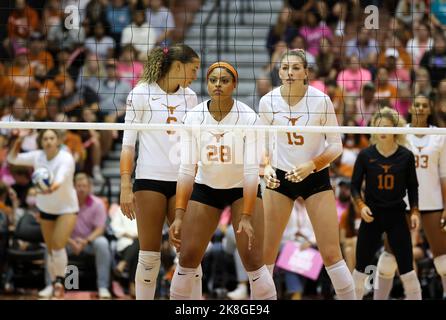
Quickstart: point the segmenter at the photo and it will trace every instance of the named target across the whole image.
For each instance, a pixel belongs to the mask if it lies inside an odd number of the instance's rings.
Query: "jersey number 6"
[[[300,135],[299,136],[296,132],[290,133],[292,132],[287,132],[288,142],[289,145],[303,145],[304,143],[304,137]]]
[[[173,122],[177,122],[177,118],[175,117],[168,117],[166,123],[168,123],[168,124]],[[170,135],[175,134],[175,131],[168,130],[167,133],[168,134]]]
[[[208,151],[207,156],[208,161],[212,161],[229,162],[231,161],[231,150],[229,146],[226,146],[222,145],[218,147],[219,146],[212,145],[208,145],[207,148]]]

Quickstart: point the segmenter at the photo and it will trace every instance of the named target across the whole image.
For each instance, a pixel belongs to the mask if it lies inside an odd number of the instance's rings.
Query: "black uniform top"
[[[397,209],[403,209],[407,207],[403,199],[406,194],[406,189],[408,194],[410,207],[411,209],[418,208],[418,182],[416,173],[415,160],[413,153],[405,147],[399,146],[396,152],[389,157],[385,157],[377,151],[375,144],[362,150],[359,154],[355,163],[352,179],[351,188],[352,196],[358,204],[362,201],[361,196],[361,188],[364,177],[366,182],[365,189],[365,204],[370,207],[374,208]]]

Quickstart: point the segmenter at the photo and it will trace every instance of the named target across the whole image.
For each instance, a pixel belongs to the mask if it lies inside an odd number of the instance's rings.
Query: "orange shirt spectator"
[[[41,87],[39,83],[34,81],[29,85],[29,89],[26,96],[25,105],[26,108],[31,111],[33,118],[32,120],[38,121],[42,121],[46,120],[47,112],[45,102],[40,96],[40,89]]]
[[[30,42],[28,54],[28,58],[33,68],[39,63],[46,67],[46,72],[49,72],[54,66],[54,60],[52,56],[46,49],[44,40],[46,40],[42,34],[36,32],[31,34],[30,38]]]
[[[31,32],[38,30],[39,26],[39,18],[37,12],[33,9],[26,5],[26,0],[16,0],[16,8],[13,10],[8,18],[8,24],[7,22],[8,30],[8,37],[11,39],[19,39],[24,40],[30,36]]]
[[[76,162],[82,162],[85,160],[86,156],[86,151],[83,145],[81,137],[77,134],[71,131],[66,131],[65,136],[64,143],[68,148],[72,154]]]
[[[7,77],[6,69],[3,64],[0,63],[0,99],[3,98],[8,97],[11,95],[13,87],[13,83],[9,77]]]
[[[13,66],[9,69],[7,74],[13,85],[12,90],[12,96],[18,97],[25,98],[29,85],[32,80],[33,76],[33,70],[27,58],[28,50],[27,48],[20,48],[16,50],[16,55]]]

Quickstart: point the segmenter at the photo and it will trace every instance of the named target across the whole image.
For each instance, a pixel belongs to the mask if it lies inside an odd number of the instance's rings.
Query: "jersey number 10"
[[[378,175],[378,189],[381,190],[393,190],[394,186],[394,175],[392,174],[382,174]]]

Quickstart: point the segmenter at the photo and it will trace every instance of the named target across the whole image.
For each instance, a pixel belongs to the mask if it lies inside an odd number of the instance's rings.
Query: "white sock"
[[[48,253],[47,255],[46,266],[48,271],[49,277],[50,275],[51,283],[52,283],[56,280],[56,276],[55,274],[53,258],[52,254]]]
[[[144,251],[140,250],[139,253],[137,268],[135,278],[135,288],[136,300],[154,300],[157,279],[161,263],[160,258],[160,252],[148,251]]]
[[[326,267],[326,270],[330,278],[334,288],[337,296],[338,296],[339,300],[356,300],[355,290],[353,278],[344,260],[340,260],[340,261],[330,266]]]
[[[420,300],[422,299],[421,288],[417,275],[414,269],[412,271],[400,276],[404,289],[406,297],[406,300]]]
[[[377,284],[374,291],[374,300],[388,300],[393,285],[393,281],[397,268],[397,263],[394,255],[385,251],[383,251],[380,256],[378,261],[377,268],[378,275],[377,278]]]
[[[360,272],[355,269],[354,268],[352,275],[354,282],[355,287],[355,291],[356,299],[358,300],[362,300],[364,295],[364,285],[365,281],[368,276],[367,274]]]
[[[194,286],[195,275],[199,272],[199,268],[185,268],[179,265],[178,265],[176,269],[171,283],[170,294],[170,300],[191,300],[193,293],[192,291]]]
[[[277,300],[277,295],[275,285],[271,275],[267,267],[264,265],[256,271],[247,272],[251,289],[251,296],[253,300]]]
[[[57,250],[52,250],[52,263],[53,267],[52,268],[56,279],[58,277],[65,278],[65,273],[68,261],[67,253],[65,248]]]
[[[434,259],[434,264],[437,272],[440,276],[442,281],[443,289],[443,297],[445,297],[446,299],[446,255],[442,255],[435,258]]]
[[[265,266],[267,267],[267,268],[271,276],[273,277],[274,270],[275,264],[270,264]]]
[[[193,283],[192,292],[192,296],[190,297],[194,300],[201,300],[202,298],[202,278],[203,274],[201,264],[200,264],[196,270],[197,270],[197,272],[194,276]]]

